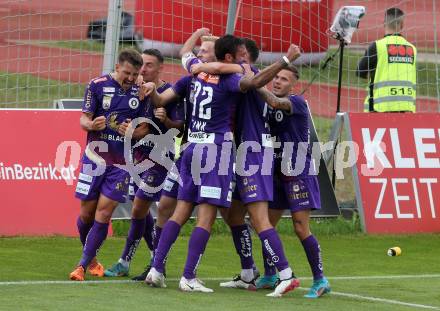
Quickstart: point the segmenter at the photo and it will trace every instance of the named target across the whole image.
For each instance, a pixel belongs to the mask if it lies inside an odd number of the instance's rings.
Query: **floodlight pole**
[[[343,38],[339,38],[340,46],[339,45],[340,52],[339,50],[340,55],[339,59],[338,78],[338,87],[337,98],[337,102],[336,115],[340,112],[342,84],[343,66],[343,62],[344,48],[346,44],[346,43]],[[336,179],[335,164],[336,166],[336,155],[333,156],[333,157],[333,160],[332,182],[333,189],[335,189]],[[337,137],[335,142],[334,149],[334,154],[336,153],[336,151],[338,143],[338,139]]]

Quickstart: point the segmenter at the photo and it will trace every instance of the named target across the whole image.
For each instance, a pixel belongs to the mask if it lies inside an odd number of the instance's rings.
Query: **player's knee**
[[[294,229],[295,233],[300,240],[302,240],[311,234],[310,233],[309,226],[305,224],[296,222],[294,222]]]
[[[168,219],[177,223],[181,226],[185,224],[189,217],[185,214],[181,213],[173,213],[173,215]]]
[[[213,224],[215,220],[215,217],[214,219],[207,217],[202,217],[197,219],[197,222],[196,226],[199,227],[200,227],[210,232]]]
[[[135,219],[141,219],[146,217],[148,213],[149,209],[149,204],[138,204],[134,203],[132,210],[132,217]]]
[[[254,219],[250,221],[252,225],[255,229],[258,234],[266,230],[273,228],[273,227],[269,221],[268,219]]]
[[[166,219],[170,218],[174,211],[174,207],[176,206],[171,206],[168,204],[160,204],[160,206],[157,211],[158,213],[158,217],[166,218]]]
[[[112,209],[106,209],[105,208],[97,210],[95,218],[98,222],[105,223],[106,223],[110,222],[112,214]]]
[[[230,226],[239,226],[245,224],[244,217],[241,215],[229,215],[227,224]]]
[[[93,222],[95,217],[95,212],[93,211],[85,210],[81,210],[80,213],[80,218],[82,222],[88,224]]]
[[[223,209],[219,209],[220,213],[220,214],[222,217],[224,221],[227,225],[231,227],[232,225],[233,227],[233,225],[230,220],[231,216],[230,218],[230,210],[225,208],[221,208]]]

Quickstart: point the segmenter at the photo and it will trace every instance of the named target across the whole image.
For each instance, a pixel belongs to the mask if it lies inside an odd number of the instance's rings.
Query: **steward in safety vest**
[[[403,27],[403,20],[404,12],[397,8],[391,8],[386,11],[385,18],[385,37],[371,44],[359,62],[356,74],[362,78],[370,78],[370,83],[368,89],[368,94],[364,104],[364,111],[369,112],[416,112],[416,59],[417,51],[414,45],[408,42],[400,33]]]

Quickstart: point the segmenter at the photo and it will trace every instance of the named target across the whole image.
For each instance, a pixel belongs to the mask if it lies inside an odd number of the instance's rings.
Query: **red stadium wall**
[[[79,123],[80,111],[28,110],[0,110],[1,151],[0,156],[0,192],[2,200],[0,207],[0,236],[31,235],[54,235],[77,236],[76,220],[79,213],[80,201],[74,197],[79,161],[86,137],[85,132],[80,129]],[[63,144],[76,146],[76,148],[66,148],[65,152],[60,148]],[[57,151],[59,159],[64,160],[57,163]],[[58,163],[60,169],[56,168]]]
[[[329,41],[326,31],[331,24],[333,0],[314,1],[252,0],[237,1],[239,9],[234,35],[253,38],[263,51],[274,53],[285,52],[290,43],[296,43],[300,45],[305,53],[318,53],[327,51]],[[207,1],[203,0],[195,0],[187,2],[179,0],[164,1],[144,0],[136,0],[135,22],[137,30],[150,45],[159,45],[163,48],[168,43],[180,45],[198,28],[205,27],[209,28],[214,35],[223,35],[226,31],[228,0]],[[178,45],[173,53],[179,49]]]

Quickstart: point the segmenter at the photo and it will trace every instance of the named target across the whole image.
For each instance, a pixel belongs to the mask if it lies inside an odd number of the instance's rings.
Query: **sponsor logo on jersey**
[[[80,182],[77,183],[76,192],[78,193],[86,195],[88,194],[90,189],[90,185]]]
[[[388,44],[387,46],[388,58],[388,63],[399,63],[414,64],[414,51],[412,46],[396,44]]]
[[[103,87],[103,93],[114,93],[115,91],[115,87]]]
[[[100,77],[92,80],[91,82],[95,83],[95,84],[100,82],[107,81],[107,77],[105,75],[104,77]]]
[[[117,112],[112,112],[107,118],[107,122],[106,122],[108,127],[117,132],[118,130],[119,124],[117,120],[118,114]]]
[[[201,186],[200,192],[200,196],[205,198],[209,198],[220,199],[221,197],[221,188],[217,187],[203,186]]]
[[[218,75],[213,75],[202,72],[197,77],[202,80],[208,83],[214,84],[218,84],[220,79],[220,76]]]
[[[274,148],[274,142],[276,141],[276,137],[272,136],[270,135],[272,134],[262,134],[262,146],[265,147],[270,148]]]
[[[309,193],[307,192],[301,192],[297,193],[289,193],[289,199],[291,200],[308,199],[309,197]]]
[[[167,179],[165,182],[163,189],[166,191],[169,191],[167,192],[171,191],[174,185],[174,182],[171,181]]]
[[[85,108],[88,109],[91,107],[91,100],[92,94],[90,88],[88,88],[86,97]]]
[[[92,176],[82,173],[80,173],[78,179],[83,181],[91,183],[93,178]]]
[[[104,110],[108,110],[110,108],[111,104],[111,102],[112,96],[108,95],[104,95],[102,101],[102,107]]]
[[[188,135],[188,141],[192,143],[214,143],[215,136],[216,135],[212,133],[200,132],[189,132]]]

